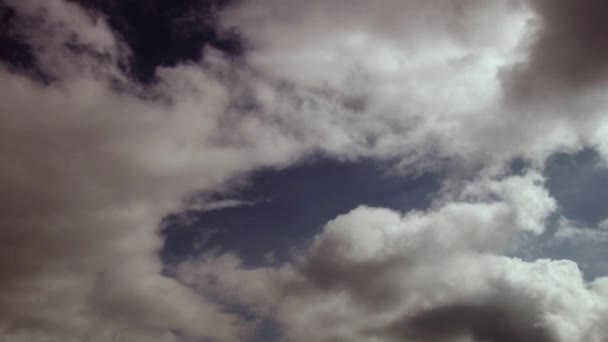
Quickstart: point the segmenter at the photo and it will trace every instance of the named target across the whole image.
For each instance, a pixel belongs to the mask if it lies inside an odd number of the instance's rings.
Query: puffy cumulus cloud
[[[529,171],[521,176],[510,176],[497,180],[487,176],[482,177],[476,181],[465,183],[463,190],[459,197],[472,201],[482,199],[486,201],[493,200],[500,200],[512,207],[515,214],[515,221],[513,226],[538,234],[542,233],[545,228],[544,221],[548,214],[556,209],[556,203],[544,187],[544,178],[538,173],[534,171]]]
[[[362,271],[357,277],[345,275],[342,269],[335,269],[332,276],[341,278],[345,283],[330,285],[292,265],[279,268],[248,269],[241,267],[234,256],[224,256],[199,263],[190,263],[181,270],[183,277],[203,291],[226,295],[254,306],[260,315],[269,314],[279,323],[284,341],[346,341],[353,340],[376,341],[576,341],[604,341],[606,337],[605,322],[608,299],[603,291],[605,280],[601,278],[590,284],[585,283],[576,264],[569,261],[538,260],[532,263],[497,255],[470,253],[449,253],[431,258],[413,258],[408,261],[385,263],[358,261],[357,267]],[[221,262],[222,273],[216,274],[214,270]]]
[[[3,208],[0,220],[0,340],[21,341],[187,341],[211,338],[215,341],[236,341],[247,326],[214,302],[162,275],[162,266],[157,253],[163,243],[156,234],[162,216],[179,208],[183,197],[194,190],[218,190],[232,178],[255,167],[283,165],[307,150],[288,139],[277,125],[265,125],[262,118],[242,119],[233,125],[225,120],[232,115],[237,75],[230,75],[227,61],[213,51],[207,52],[205,61],[157,70],[158,83],[147,86],[135,83],[123,70],[128,48],[97,13],[86,11],[71,1],[6,1],[15,12],[10,30],[30,47],[44,80],[25,73],[15,73],[4,65],[0,65],[0,196]]]
[[[447,160],[453,161],[454,172],[499,165],[512,158],[522,156],[540,166],[548,155],[558,151],[573,151],[585,146],[598,147],[607,152],[604,87],[601,83],[557,93],[552,81],[535,81],[546,77],[568,78],[581,63],[580,73],[592,75],[592,64],[601,64],[603,52],[596,52],[593,46],[601,45],[598,1],[581,4],[554,4],[549,1],[389,1],[370,2],[358,1],[293,1],[251,0],[237,3],[222,13],[223,25],[239,30],[249,46],[247,59],[250,66],[266,77],[280,83],[282,98],[259,96],[260,108],[267,112],[279,112],[283,123],[296,122],[326,140],[331,151],[346,149],[347,156],[366,154],[399,157],[406,168],[412,169],[437,166]],[[573,20],[567,13],[578,13]]]
[[[537,174],[531,173],[521,177],[512,176],[501,181],[488,182],[485,178],[470,183],[457,198],[450,201],[442,201],[427,212],[408,212],[403,217],[390,210],[361,207],[328,223],[322,236],[313,243],[313,260],[319,260],[322,264],[332,260],[339,264],[343,259],[349,264],[358,260],[389,260],[396,256],[403,256],[406,250],[431,257],[440,249],[443,253],[456,252],[465,249],[480,252],[508,250],[516,238],[524,232],[529,231],[539,234],[543,231],[545,218],[556,209],[554,201],[543,187]],[[436,248],[426,248],[431,245]]]
[[[410,312],[388,325],[392,336],[402,338],[411,337],[415,340],[428,341],[442,340],[453,341],[459,339],[477,341],[509,341],[513,340],[530,341],[571,341],[578,340],[603,341],[606,337],[603,332],[603,316],[606,312],[606,296],[592,289],[582,280],[581,273],[575,263],[567,261],[538,260],[531,263],[499,256],[481,255],[450,261],[444,265],[447,269],[437,269],[438,275],[428,279],[431,288],[436,287],[433,294],[433,290],[419,291],[423,297],[435,296],[430,305],[424,305],[416,312]]]
[[[387,209],[360,207],[329,222],[308,248],[293,263],[258,268],[244,267],[235,254],[214,255],[180,265],[176,275],[186,284],[200,291],[250,306],[259,317],[270,316],[279,323],[285,341],[499,341],[603,341],[608,337],[604,328],[608,305],[603,277],[587,284],[575,262],[540,259],[532,263],[501,255],[515,244],[518,236],[532,232],[556,208],[535,174],[527,174],[490,182],[482,178],[464,188],[457,200],[441,201],[428,211],[402,214]],[[546,202],[542,210],[525,208],[531,197],[535,197],[537,203]],[[515,201],[516,194],[524,194]]]
[[[338,146],[353,145],[346,151],[350,154],[399,155],[408,166],[433,164],[432,157],[452,157],[476,148],[479,143],[468,136],[472,133],[467,124],[491,114],[496,109],[490,108],[500,97],[501,84],[495,74],[502,66],[517,57],[518,38],[524,30],[528,14],[522,6],[510,1],[487,2],[471,1],[381,1],[372,5],[362,1],[311,1],[307,2],[262,0],[244,2],[222,14],[224,25],[238,28],[251,47],[247,55],[249,64],[265,76],[285,83],[282,93],[291,95],[280,102],[260,100],[263,110],[280,112],[283,121],[297,121],[322,135],[326,141],[337,142]]]

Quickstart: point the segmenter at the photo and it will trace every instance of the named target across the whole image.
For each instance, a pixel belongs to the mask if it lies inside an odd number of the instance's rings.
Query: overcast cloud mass
[[[168,341],[191,342],[269,341],[260,333],[270,321],[275,341],[552,342],[608,342],[608,277],[585,278],[576,260],[518,258],[522,242],[542,235],[584,250],[590,241],[608,241],[608,218],[594,227],[570,221],[546,187],[545,163],[554,153],[595,150],[602,164],[608,161],[608,45],[605,1],[495,0],[329,0],[243,0],[212,7],[193,6],[188,17],[175,18],[174,28],[185,35],[198,25],[215,25],[220,35],[238,35],[242,48],[235,54],[205,44],[199,58],[156,67],[150,82],[142,82],[133,71],[134,49],[94,4],[105,1],[3,0],[0,7],[1,33],[27,47],[31,56],[30,67],[16,67],[7,56],[0,66],[0,342]],[[441,176],[441,186],[426,210],[376,208],[362,205],[338,215],[288,259],[250,267],[237,251],[211,249],[173,265],[164,265],[158,254],[164,243],[158,230],[165,215],[196,207],[203,211],[243,205],[255,207],[257,201],[213,200],[212,194],[237,189],[253,172],[265,168],[284,169],[319,155],[341,161],[371,160],[393,164],[388,171],[409,178],[429,171]],[[526,165],[519,173],[511,170],[514,159]]]

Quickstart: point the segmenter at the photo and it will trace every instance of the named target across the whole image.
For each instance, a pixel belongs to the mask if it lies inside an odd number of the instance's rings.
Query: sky
[[[436,342],[608,342],[608,103],[604,94],[608,86],[608,25],[603,15],[608,8],[604,1],[496,0],[182,0],[0,0],[0,341],[23,342],[305,342]]]

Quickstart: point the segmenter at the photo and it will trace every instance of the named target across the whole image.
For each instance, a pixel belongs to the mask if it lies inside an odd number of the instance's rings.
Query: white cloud
[[[572,240],[581,243],[598,243],[608,241],[608,233],[604,227],[605,223],[601,222],[597,228],[583,226],[563,217],[560,217],[558,224],[556,233],[554,237],[559,240]]]
[[[293,263],[277,267],[245,268],[234,254],[214,256],[181,265],[177,277],[203,293],[210,293],[250,305],[261,315],[269,315],[279,322],[286,341],[332,341],[355,340],[384,341],[482,341],[603,341],[606,337],[604,317],[608,309],[608,298],[601,278],[588,285],[575,262],[540,259],[532,263],[500,255],[522,234],[540,233],[528,228],[529,221],[519,219],[530,210],[526,207],[530,193],[545,194],[545,201],[552,202],[534,173],[491,182],[481,179],[462,191],[465,202],[438,203],[438,207],[424,212],[401,214],[387,209],[360,207],[329,222],[299,259]],[[535,219],[542,220],[554,210],[555,206],[547,205],[545,211]],[[524,194],[515,201],[511,194]],[[489,195],[495,196],[492,202],[487,201]],[[472,197],[471,188],[478,189]]]
[[[295,1],[251,0],[235,5],[222,13],[223,25],[237,28],[252,47],[247,54],[247,64],[265,78],[288,85],[271,98],[258,95],[261,109],[268,115],[277,115],[286,126],[298,126],[302,137],[308,132],[327,142],[322,148],[339,155],[370,155],[400,158],[408,170],[436,165],[448,158],[458,170],[499,166],[514,157],[523,156],[540,166],[547,156],[557,151],[573,151],[585,146],[605,146],[605,103],[603,87],[582,87],[580,92],[559,92],[549,84],[547,96],[531,96],[531,102],[515,95],[525,83],[516,80],[533,77],[536,54],[535,40],[545,32],[539,26],[545,16],[554,13],[523,1],[504,1],[482,2],[472,0],[444,1],[380,1],[372,5],[361,1]]]
[[[215,260],[184,266],[181,275],[207,291],[211,288],[226,296],[254,305],[264,313],[271,313],[280,324],[286,341],[322,341],[349,340],[396,341],[407,339],[413,341],[452,341],[469,337],[471,341],[493,340],[554,341],[603,341],[606,337],[603,318],[608,308],[608,298],[602,290],[603,280],[596,280],[590,288],[583,280],[581,273],[575,263],[568,261],[537,260],[531,263],[492,254],[442,252],[441,246],[430,243],[426,247],[434,250],[434,255],[404,255],[398,260],[359,259],[332,263],[332,259],[325,258],[325,271],[285,267],[278,269],[244,269],[236,260],[215,270],[209,270],[221,260],[235,258],[223,256]],[[369,235],[353,233],[350,239],[367,239]],[[205,276],[213,275],[213,282],[206,281]]]

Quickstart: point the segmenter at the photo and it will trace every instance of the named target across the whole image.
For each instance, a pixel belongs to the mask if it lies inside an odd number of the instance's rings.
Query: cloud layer
[[[502,256],[525,232],[542,223],[555,208],[554,203],[532,173],[522,178],[515,177],[488,184],[481,180],[473,185],[484,184],[475,197],[467,195],[447,204],[440,204],[424,212],[414,212],[403,215],[387,209],[360,207],[329,222],[307,250],[293,263],[278,267],[248,269],[242,266],[237,256],[231,254],[215,255],[181,265],[178,274],[179,279],[201,292],[244,303],[274,318],[282,324],[285,341],[339,341],[358,340],[381,341],[581,341],[601,341],[606,338],[602,323],[608,303],[604,288],[606,280],[601,278],[590,284],[586,284],[576,264],[570,261],[537,260],[533,262]],[[540,204],[534,214],[526,213],[528,208],[517,206],[527,202]],[[509,200],[510,195],[526,193],[526,200],[518,202]],[[509,190],[496,193],[498,187]],[[497,195],[489,201],[487,195]]]
[[[39,73],[18,72],[0,64],[0,200],[2,204],[0,251],[0,340],[26,341],[242,341],[253,333],[257,320],[266,317],[278,323],[284,341],[605,341],[608,287],[606,277],[586,284],[575,262],[548,260],[527,262],[508,256],[524,236],[545,233],[546,219],[558,209],[543,184],[542,164],[551,153],[591,147],[608,156],[608,128],[603,91],[605,73],[600,0],[581,3],[461,0],[451,1],[306,1],[251,0],[237,3],[218,14],[222,27],[239,30],[246,47],[243,56],[229,56],[207,49],[201,61],[156,68],[156,82],[144,85],[133,80],[128,71],[130,49],[100,14],[63,0],[5,0],[16,14],[9,30],[31,48]],[[211,255],[176,266],[176,277],[165,276],[157,253],[162,243],[156,231],[163,216],[182,207],[187,194],[222,190],[237,178],[262,167],[285,167],[317,152],[338,159],[374,158],[396,160],[403,175],[433,169],[445,176],[443,189],[429,210],[402,213],[380,208],[359,207],[330,221],[309,247],[281,266],[246,268],[235,254]],[[531,169],[513,176],[506,167],[513,158],[527,159]],[[244,319],[233,307],[246,307],[257,319]]]

